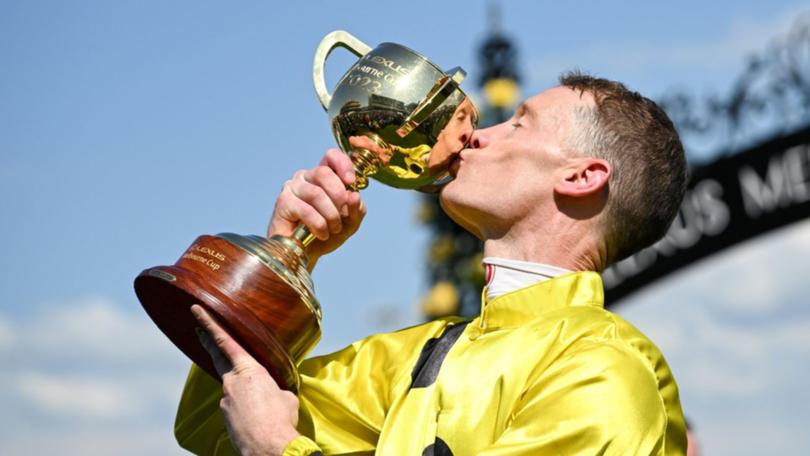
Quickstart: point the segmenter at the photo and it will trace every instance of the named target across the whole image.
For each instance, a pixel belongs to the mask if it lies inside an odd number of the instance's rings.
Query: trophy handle
[[[324,109],[327,111],[332,97],[328,92],[324,75],[324,69],[325,61],[333,50],[337,47],[343,47],[359,57],[364,56],[373,49],[346,31],[338,30],[327,34],[321,41],[316,50],[313,62],[313,81],[316,93]]]

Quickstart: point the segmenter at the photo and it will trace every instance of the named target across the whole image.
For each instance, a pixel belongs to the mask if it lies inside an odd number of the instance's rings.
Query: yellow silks
[[[686,453],[685,427],[674,378],[659,350],[639,331],[619,317],[603,309],[602,279],[593,271],[568,274],[483,302],[481,315],[468,323],[457,319],[443,319],[388,334],[375,335],[355,343],[336,353],[307,360],[300,365],[301,378],[299,431],[303,435],[288,446],[284,455],[326,454],[442,455],[680,455]],[[222,386],[193,366],[179,407],[175,431],[179,444],[197,454],[233,454],[218,404]]]

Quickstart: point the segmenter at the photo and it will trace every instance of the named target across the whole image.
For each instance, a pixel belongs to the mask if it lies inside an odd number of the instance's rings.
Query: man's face
[[[478,114],[473,104],[469,98],[466,98],[458,107],[448,123],[439,135],[436,143],[432,149],[429,158],[428,167],[432,175],[439,175],[446,171],[455,156],[467,143],[470,139],[478,120]]]
[[[569,114],[573,108],[594,103],[590,97],[580,97],[579,93],[565,87],[555,87],[530,98],[520,105],[514,116],[506,122],[474,132],[469,148],[462,151],[450,167],[456,178],[445,186],[441,193],[441,204],[448,215],[471,232],[482,238],[505,229],[529,215],[554,204],[554,185],[561,176],[562,167],[569,162],[563,142],[571,130]]]

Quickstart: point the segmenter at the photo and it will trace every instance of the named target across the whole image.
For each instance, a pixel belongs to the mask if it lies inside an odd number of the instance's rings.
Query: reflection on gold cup
[[[458,67],[445,73],[421,55],[403,46],[392,43],[383,43],[372,49],[346,32],[336,31],[326,36],[316,52],[313,76],[319,98],[329,117],[333,132],[340,147],[355,160],[358,174],[366,176],[373,175],[376,180],[397,188],[418,189],[447,177],[447,168],[453,154],[461,150],[477,123],[477,112],[469,98],[458,86],[467,74]],[[335,47],[345,47],[360,58],[343,76],[332,94],[327,92],[323,72],[323,63]],[[360,161],[375,162],[375,156],[380,160],[368,170]],[[361,146],[363,136],[370,138],[366,147]],[[365,155],[374,157],[356,158]]]
[[[398,44],[384,43],[373,49],[346,32],[336,31],[327,35],[318,46],[313,65],[313,81],[322,106],[327,110],[333,132],[341,149],[351,157],[358,177],[351,189],[365,188],[369,176],[396,188],[419,189],[439,185],[448,178],[447,167],[468,140],[477,122],[477,111],[459,86],[466,74],[459,68],[444,72],[418,53]],[[296,366],[320,339],[321,309],[315,297],[307,265],[306,248],[313,238],[305,226],[299,226],[292,237],[273,236],[269,239],[259,236],[245,236],[229,233],[199,237],[174,265],[148,268],[135,279],[135,291],[144,308],[161,330],[189,357],[212,376],[217,377],[210,358],[198,342],[190,306],[196,302],[207,308],[251,354],[265,366],[282,388],[297,392],[298,380]],[[327,91],[323,71],[325,61],[335,47],[344,47],[359,57],[339,81],[332,94]]]

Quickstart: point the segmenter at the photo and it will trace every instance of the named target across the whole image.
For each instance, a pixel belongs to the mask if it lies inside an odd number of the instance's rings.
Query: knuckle
[[[336,181],[330,182],[328,189],[328,194],[331,200],[338,205],[342,205],[347,203],[348,199],[348,192],[343,185],[339,180],[334,180]]]
[[[319,205],[322,209],[322,211],[331,212],[331,210],[334,205],[333,199],[331,197],[325,190],[321,189],[315,197],[315,200]]]
[[[319,192],[319,187],[309,183],[305,185],[301,185],[297,190],[296,193],[300,198],[305,200],[310,201],[318,196]]]
[[[333,170],[327,166],[322,165],[317,167],[313,171],[313,175],[318,181],[322,181],[327,179],[334,174]]]
[[[286,200],[290,198],[290,197],[294,195],[294,191],[295,185],[294,181],[286,181],[282,187],[282,189],[279,195],[278,200]]]
[[[289,205],[284,205],[286,206],[281,207],[279,211],[279,215],[282,219],[287,221],[294,222],[300,220],[299,212]]]
[[[337,160],[342,163],[346,166],[352,166],[352,160],[350,156],[350,155],[339,150],[336,150],[335,152]]]
[[[285,191],[281,193],[277,199],[276,203],[276,207],[281,207],[289,205],[291,203],[290,198],[291,200],[291,194],[289,191]]]
[[[342,189],[338,193],[337,191],[334,200],[337,205],[341,206],[347,204],[348,204],[349,200],[348,192]]]
[[[217,334],[214,338],[215,344],[219,347],[221,348],[227,345],[228,341],[228,339],[222,334]]]
[[[223,396],[223,401],[234,393],[234,374],[229,372],[222,375],[222,387],[224,398]]]
[[[291,193],[285,196],[283,200],[278,202],[277,208],[286,212],[288,215],[295,212],[299,212],[298,205],[299,207],[302,203],[300,196]]]
[[[244,381],[248,382],[250,380],[252,372],[251,371],[250,366],[246,366],[246,365],[238,363],[234,365],[233,370],[234,374],[240,378]]]
[[[328,149],[325,155],[327,158],[340,160],[342,155],[344,155],[339,149],[331,148],[332,149]]]
[[[264,374],[267,372],[265,368],[257,363],[244,360],[235,364],[234,369],[235,373],[246,382],[252,381],[255,376]]]

